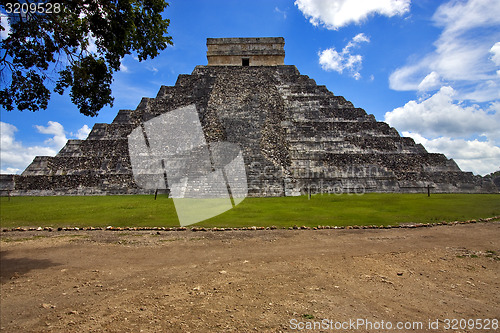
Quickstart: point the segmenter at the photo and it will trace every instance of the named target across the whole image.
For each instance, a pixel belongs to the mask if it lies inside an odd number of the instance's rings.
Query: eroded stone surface
[[[235,143],[241,148],[246,168],[249,196],[278,196],[325,192],[425,192],[430,185],[432,192],[496,193],[499,189],[492,180],[461,171],[454,161],[441,154],[428,153],[422,145],[416,143],[410,138],[401,137],[395,129],[358,108],[341,96],[337,96],[305,75],[301,75],[295,66],[279,65],[275,66],[197,66],[190,75],[179,75],[175,86],[162,86],[155,98],[143,98],[136,110],[121,110],[111,124],[95,124],[87,140],[69,140],[64,148],[54,157],[36,157],[22,175],[1,175],[1,195],[72,195],[137,194],[155,192],[139,188],[134,182],[129,156],[127,136],[141,124],[160,115],[188,105],[195,105],[207,143],[225,141]]]

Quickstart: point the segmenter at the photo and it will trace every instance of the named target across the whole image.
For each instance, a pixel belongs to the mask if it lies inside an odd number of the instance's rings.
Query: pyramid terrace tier
[[[210,145],[219,142],[233,143],[240,148],[245,167],[249,196],[277,196],[306,194],[311,187],[341,190],[347,192],[362,189],[367,192],[425,192],[430,185],[434,192],[469,193],[498,193],[499,189],[492,180],[461,171],[454,161],[441,154],[428,153],[422,145],[416,143],[410,138],[401,137],[397,130],[357,107],[341,96],[337,96],[307,76],[300,74],[295,66],[282,65],[264,66],[197,66],[192,73],[179,75],[174,86],[161,86],[155,97],[144,97],[135,110],[120,110],[111,124],[95,124],[86,140],[69,140],[57,155],[52,157],[36,157],[21,175],[1,175],[0,184],[1,195],[78,195],[133,194],[154,193],[154,190],[141,188],[134,178],[129,151],[129,136],[136,128],[144,128],[144,124],[168,113],[191,105],[195,107],[206,144]],[[203,170],[191,167],[191,176],[200,174]],[[210,184],[197,184],[202,188]]]

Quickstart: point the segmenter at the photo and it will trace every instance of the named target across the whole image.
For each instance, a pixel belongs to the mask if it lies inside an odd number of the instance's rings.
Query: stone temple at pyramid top
[[[207,54],[208,66],[271,66],[284,65],[284,59],[285,55],[284,46],[285,42],[283,37],[261,37],[259,38],[207,38]]]

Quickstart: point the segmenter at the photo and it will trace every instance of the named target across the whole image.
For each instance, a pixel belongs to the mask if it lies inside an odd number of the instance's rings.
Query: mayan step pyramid
[[[428,187],[434,192],[495,193],[499,190],[490,180],[460,170],[456,163],[442,154],[428,153],[423,146],[406,137],[401,137],[395,129],[358,108],[341,96],[337,96],[305,75],[301,75],[294,65],[284,65],[284,38],[208,38],[207,43],[208,66],[196,66],[190,75],[179,75],[175,86],[162,86],[155,98],[143,98],[135,110],[120,110],[111,124],[95,124],[86,140],[69,140],[63,149],[54,157],[37,156],[21,175],[2,175],[2,192],[12,195],[94,195],[154,193],[155,189],[142,187],[137,183],[132,170],[128,137],[133,131],[158,116],[189,106],[195,107],[207,143],[230,142],[240,147],[243,157],[249,196],[289,196],[309,193],[384,192],[426,192]],[[165,182],[168,191],[168,174]]]

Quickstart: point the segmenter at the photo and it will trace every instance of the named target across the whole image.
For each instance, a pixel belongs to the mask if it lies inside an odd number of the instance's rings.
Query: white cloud
[[[385,121],[394,127],[401,131],[407,131],[421,134],[427,137],[434,137],[445,136],[466,138],[475,135],[484,135],[492,139],[497,139],[500,135],[498,128],[500,128],[500,112],[492,106],[491,110],[484,110],[477,106],[473,105],[469,106],[459,103],[455,103],[454,97],[456,93],[454,89],[446,86],[441,88],[437,93],[427,99],[420,101],[410,101],[403,106],[395,109],[385,114]]]
[[[452,85],[462,98],[474,100],[478,102],[491,101],[499,97],[498,90],[492,89],[484,91],[485,82],[491,81],[500,87],[500,79],[496,72],[497,48],[495,43],[500,39],[500,15],[500,2],[487,0],[469,0],[467,1],[451,1],[439,7],[433,17],[434,24],[443,28],[442,32],[438,39],[434,42],[435,50],[427,54],[418,56],[419,60],[399,68],[390,75],[389,81],[391,89],[400,90],[414,90],[431,89],[435,87],[426,86],[429,82],[429,75],[433,74],[436,78],[439,77],[444,85]]]
[[[333,70],[342,73],[344,68],[343,64],[342,64],[344,59],[343,58],[335,49],[336,48],[329,48],[318,53],[319,57],[319,62],[324,70]]]
[[[126,66],[122,63],[120,63],[120,71],[123,72],[128,73],[129,71],[128,67]]]
[[[49,121],[47,126],[35,125],[38,132],[43,134],[52,135],[49,139],[45,140],[43,145],[26,146],[22,142],[17,140],[15,136],[18,130],[14,125],[2,122],[0,122],[0,173],[20,173],[31,163],[35,156],[55,156],[60,149],[66,144],[67,140],[64,128],[59,122]],[[76,137],[83,138],[90,132],[89,126],[85,125],[77,131]]]
[[[45,144],[53,147],[57,150],[60,150],[66,143],[68,139],[67,138],[63,127],[59,122],[49,121],[46,127],[38,125],[35,125],[39,133],[53,135],[53,137],[48,139],[44,141]]]
[[[91,131],[91,130],[86,124],[82,126],[74,136],[78,139],[82,140],[86,139],[88,135]]]
[[[429,152],[442,153],[449,158],[453,158],[463,171],[471,171],[477,174],[485,175],[499,169],[500,165],[500,123],[500,102],[491,103],[487,110],[475,105],[469,105],[455,100],[457,93],[453,88],[445,86],[433,95],[425,99],[410,101],[403,106],[385,114],[385,121],[400,131],[402,135],[412,137],[416,142],[424,145]]]
[[[58,151],[52,147],[46,146],[31,146],[29,147],[23,146],[22,142],[15,140],[15,133],[18,131],[16,127],[8,123],[0,122],[0,134],[1,138],[0,151],[0,171],[3,173],[8,173],[12,171],[18,173],[22,172],[37,155],[44,156],[54,156]]]
[[[495,64],[496,66],[500,66],[500,42],[497,42],[491,47],[490,52],[492,54],[490,58]]]
[[[421,91],[426,91],[433,90],[441,85],[441,81],[439,76],[440,75],[433,71],[422,80],[418,86],[418,90]]]
[[[87,51],[93,54],[97,54],[98,53],[98,49],[96,43],[97,39],[93,36],[90,34],[89,33],[88,39],[89,43],[87,47]]]
[[[490,141],[467,140],[461,139],[454,139],[447,137],[443,137],[432,139],[427,139],[418,133],[408,132],[402,132],[402,136],[412,137],[416,143],[421,143],[429,152],[436,153],[443,153],[449,158],[453,158],[463,171],[469,171],[476,174],[485,175],[500,169],[500,147],[496,146]]]
[[[0,40],[6,39],[10,33],[11,31],[10,25],[8,21],[8,17],[5,14],[1,13],[0,14],[0,25],[5,29],[1,31],[0,32]]]
[[[500,80],[487,80],[479,82],[473,87],[464,87],[461,91],[461,97],[466,100],[471,100],[480,102],[500,100]]]
[[[361,69],[363,57],[357,54],[351,54],[351,50],[363,42],[370,42],[369,38],[365,34],[361,33],[357,35],[343,48],[341,52],[336,51],[334,47],[318,52],[319,62],[323,70],[330,71],[336,71],[341,74],[346,70],[357,80],[361,78],[360,69]]]
[[[410,10],[410,0],[296,0],[294,3],[309,21],[315,26],[322,25],[331,30],[335,30],[352,23],[359,23],[366,19],[371,15],[378,14],[390,17],[397,15],[402,15]]]
[[[4,169],[0,169],[0,174],[20,174],[23,170],[16,168],[15,168],[8,167]]]
[[[18,129],[14,126],[10,124],[2,122],[0,122],[0,147],[11,147],[13,144],[14,138],[14,134],[17,130]]]
[[[500,19],[498,14],[499,12],[500,5],[497,1],[483,0],[469,0],[467,1],[450,1],[440,6],[435,13],[433,18],[437,24],[445,27],[445,34],[452,35],[457,35],[476,27],[491,26],[497,25]]]
[[[360,33],[354,37],[352,41],[354,42],[347,45],[351,45],[353,46],[358,43],[365,42],[370,42],[370,40],[368,36],[367,37],[364,33]]]

